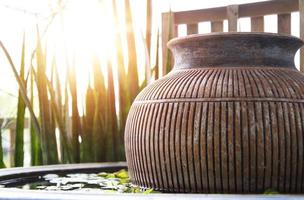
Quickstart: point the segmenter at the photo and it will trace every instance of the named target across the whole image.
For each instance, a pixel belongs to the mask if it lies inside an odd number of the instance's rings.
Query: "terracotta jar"
[[[294,61],[295,52],[304,44],[300,39],[290,36],[266,33],[218,33],[204,35],[195,35],[171,40],[168,45],[174,56],[175,64],[173,69],[170,73],[146,87],[137,97],[130,110],[125,131],[125,144],[127,161],[132,182],[138,185],[168,192],[219,193],[259,193],[271,188],[281,193],[297,193],[304,192],[304,75],[295,68]]]

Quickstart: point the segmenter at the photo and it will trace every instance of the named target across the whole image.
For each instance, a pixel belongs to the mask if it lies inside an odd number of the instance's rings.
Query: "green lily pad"
[[[268,189],[264,191],[264,194],[269,195],[274,195],[279,194],[279,192],[275,190],[271,189]]]
[[[117,178],[125,179],[129,178],[128,172],[125,170],[123,169],[119,171],[114,173]]]

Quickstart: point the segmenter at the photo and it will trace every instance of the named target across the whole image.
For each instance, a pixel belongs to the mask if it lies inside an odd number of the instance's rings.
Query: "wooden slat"
[[[197,34],[198,32],[198,24],[187,24],[187,35],[193,34]]]
[[[162,26],[161,33],[162,57],[162,61],[161,68],[163,69],[159,70],[164,74],[166,73],[165,71],[166,67],[167,57],[168,50],[167,45],[169,38],[169,21],[170,13],[163,13],[162,16]]]
[[[162,67],[161,72],[162,70],[162,75],[165,75],[168,71],[168,69],[166,69],[167,60],[169,49],[168,51],[167,45],[168,41],[173,38],[176,37],[177,33],[177,26],[174,20],[174,14],[172,13],[162,13],[162,29],[161,33],[162,51]],[[173,62],[173,58],[171,56],[171,58]],[[172,64],[174,63],[172,62],[171,62]]]
[[[223,32],[223,21],[214,21],[212,22],[211,23],[211,32]]]
[[[243,4],[239,4],[239,18],[244,17],[251,17],[268,15],[275,14],[280,14],[289,13],[293,12],[298,11],[299,5],[298,0],[278,0],[274,1],[269,1],[253,3]],[[174,13],[174,19],[176,24],[192,24],[207,21],[221,21],[227,19],[226,7],[219,7],[215,8],[203,9],[198,10],[180,11]]]
[[[192,24],[201,22],[206,21],[220,21],[227,18],[226,15],[226,7],[218,7],[216,8],[204,9],[185,11],[175,12],[174,19],[177,24]]]
[[[227,6],[227,10],[228,26],[228,31],[231,32],[235,32],[237,31],[238,17],[238,5],[229,5],[231,6]]]
[[[303,41],[304,39],[304,0],[299,0],[299,6],[300,22],[300,37]],[[304,72],[304,49],[302,48],[300,52],[300,71],[303,72]]]
[[[10,129],[12,130],[16,128],[16,118],[0,118],[0,124],[3,129]],[[30,122],[29,118],[25,118],[24,126],[25,130],[27,128],[29,128],[29,120]]]
[[[262,16],[258,16],[260,17],[252,17],[251,20],[251,32],[264,32],[264,17]]]
[[[291,14],[289,13],[285,13],[287,14],[279,14],[278,17],[278,33],[290,34],[291,32]]]
[[[298,0],[273,0],[275,1],[255,2],[257,3],[241,4],[239,6],[239,17],[248,17],[261,16],[275,14],[291,13],[292,12],[298,11]]]

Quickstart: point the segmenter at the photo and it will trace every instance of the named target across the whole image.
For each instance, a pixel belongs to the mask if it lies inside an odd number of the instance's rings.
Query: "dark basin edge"
[[[127,168],[126,162],[109,162],[105,163],[97,163],[75,164],[70,164],[48,165],[44,166],[24,167],[13,168],[1,169],[0,172],[0,184],[6,183],[12,179],[16,179],[25,178],[30,176],[43,175],[51,173],[55,173],[62,174],[77,172],[92,172],[92,173],[96,172],[105,171],[106,172],[115,170],[114,171]]]

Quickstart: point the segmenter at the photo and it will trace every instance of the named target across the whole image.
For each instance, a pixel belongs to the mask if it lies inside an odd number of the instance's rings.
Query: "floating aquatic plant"
[[[36,182],[22,186],[23,189],[43,190],[52,191],[94,191],[108,193],[141,193],[145,194],[154,193],[153,189],[147,188],[143,188],[132,184],[127,171],[125,169],[112,173],[105,172],[88,174],[84,173],[80,173],[68,174],[61,176],[57,174],[48,174],[40,178],[39,182]]]

